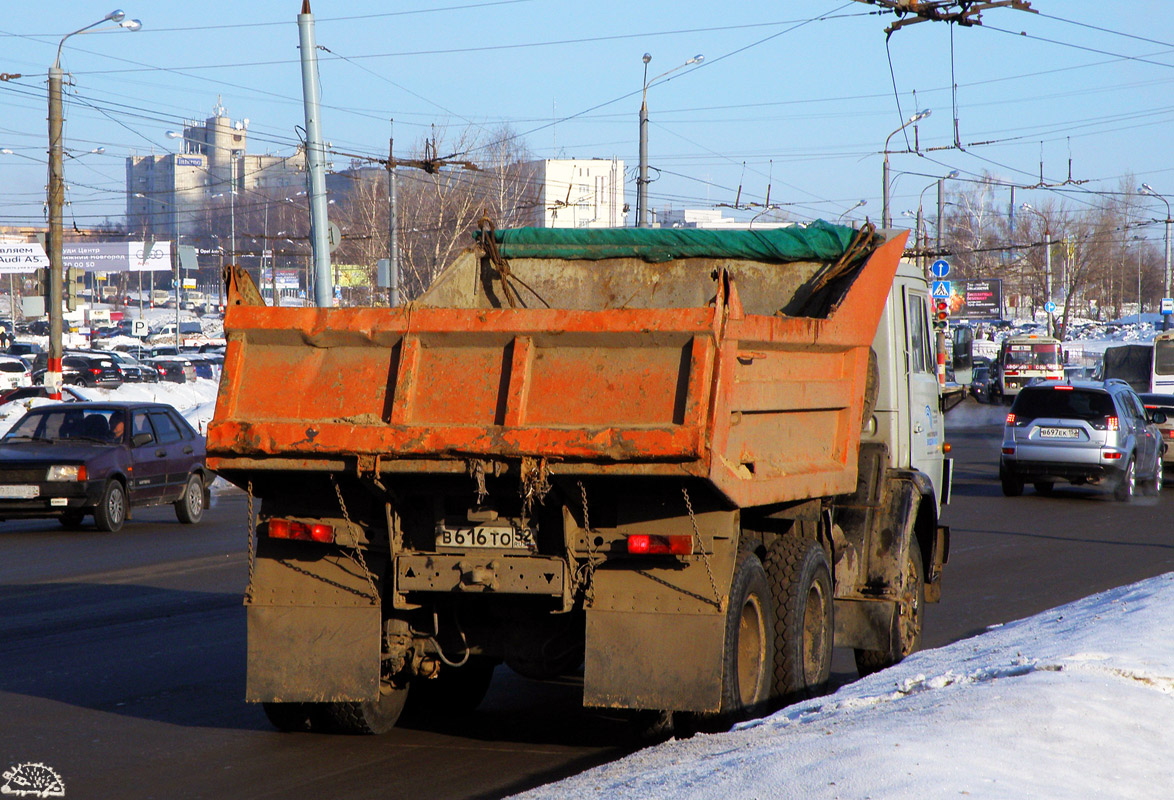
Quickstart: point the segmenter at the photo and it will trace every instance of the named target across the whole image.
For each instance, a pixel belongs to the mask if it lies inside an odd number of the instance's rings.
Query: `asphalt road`
[[[244,702],[245,501],[241,495],[224,495],[200,527],[180,526],[169,508],[138,513],[118,535],[64,531],[53,521],[0,523],[0,720],[0,769],[39,761],[63,777],[67,797],[176,798],[367,797],[496,798],[562,777],[622,755],[633,744],[621,719],[581,709],[577,681],[536,683],[500,667],[485,703],[471,716],[428,727],[402,727],[381,738],[280,733],[272,731],[260,709]],[[1125,506],[1092,489],[1060,489],[1055,497],[1002,498],[996,479],[998,427],[958,429],[949,435],[957,461],[954,500],[945,520],[952,526],[952,547],[940,604],[928,607],[924,646],[940,645],[1080,597],[1174,569],[1174,546],[1160,515],[1174,504],[1174,494]],[[837,681],[854,678],[849,653],[837,655]]]

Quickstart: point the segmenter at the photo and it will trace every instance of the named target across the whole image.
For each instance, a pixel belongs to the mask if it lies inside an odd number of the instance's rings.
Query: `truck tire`
[[[180,499],[174,503],[177,519],[184,524],[195,524],[201,520],[204,512],[204,487],[202,477],[198,474],[192,474],[187,481]]]
[[[859,677],[863,677],[895,665],[920,647],[924,610],[924,578],[923,559],[916,538],[912,538],[904,567],[896,617],[893,624],[890,649],[886,651],[855,649],[854,654]]]
[[[736,562],[726,615],[725,641],[723,658],[721,715],[728,718],[744,718],[764,708],[773,694],[776,636],[775,604],[763,564],[753,552],[743,551]]]
[[[100,502],[94,510],[94,518],[97,529],[104,532],[116,532],[120,530],[125,520],[127,507],[126,494],[121,484],[116,480],[109,480],[104,488]]]
[[[775,541],[768,550],[764,566],[775,599],[775,665],[774,688],[776,694],[786,704],[824,693],[830,676],[833,639],[833,585],[827,556],[822,546],[813,539],[788,536]]]
[[[489,689],[498,661],[484,656],[471,656],[463,666],[454,668],[443,667],[435,679],[415,679],[405,707],[405,714],[421,720],[429,715],[450,716],[470,713],[480,705]]]
[[[338,732],[347,734],[376,735],[386,733],[394,727],[402,712],[408,695],[408,686],[406,682],[398,686],[385,678],[380,685],[380,696],[377,700],[356,702],[337,702],[326,704],[326,715],[332,728]]]

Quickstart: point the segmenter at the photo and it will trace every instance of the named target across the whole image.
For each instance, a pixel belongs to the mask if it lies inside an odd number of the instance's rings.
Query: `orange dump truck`
[[[937,600],[949,537],[937,514],[948,498],[949,476],[924,277],[900,259],[905,235],[816,224],[805,229],[727,232],[688,230],[488,231],[416,301],[402,308],[268,308],[240,269],[229,274],[228,347],[215,416],[208,433],[209,465],[249,493],[248,700],[262,703],[276,727],[381,732],[394,725],[410,692],[421,708],[443,713],[476,706],[501,662],[523,675],[541,678],[582,671],[585,705],[732,719],[820,691],[829,678],[832,644],[853,648],[862,673],[895,663],[918,645],[924,602]]]

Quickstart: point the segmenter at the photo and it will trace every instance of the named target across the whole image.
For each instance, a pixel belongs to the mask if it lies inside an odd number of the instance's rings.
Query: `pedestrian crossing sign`
[[[948,299],[951,294],[951,282],[947,280],[935,280],[932,284],[932,295],[934,299]]]

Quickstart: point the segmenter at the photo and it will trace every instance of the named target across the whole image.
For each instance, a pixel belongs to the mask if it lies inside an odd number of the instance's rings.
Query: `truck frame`
[[[546,678],[583,669],[584,705],[730,720],[823,691],[829,678],[832,644],[853,648],[862,674],[896,663],[918,646],[925,603],[938,601],[950,534],[937,517],[949,494],[950,468],[930,334],[928,288],[921,272],[901,259],[904,234],[819,225],[781,237],[758,232],[486,230],[419,300],[401,308],[310,309],[266,307],[243,269],[228,270],[227,352],[216,412],[208,433],[209,466],[249,493],[248,700],[262,703],[275,726],[379,733],[393,727],[408,699],[435,714],[476,706],[501,661],[525,676]]]

